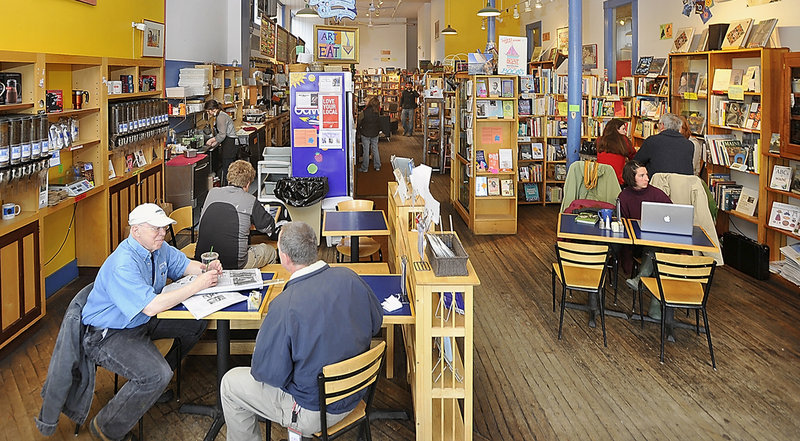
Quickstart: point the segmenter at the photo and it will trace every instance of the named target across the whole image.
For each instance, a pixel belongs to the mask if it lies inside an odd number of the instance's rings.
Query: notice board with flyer
[[[292,177],[327,177],[329,186],[328,197],[341,196],[349,196],[349,178],[352,172],[349,168],[348,154],[351,150],[349,133],[352,125],[352,118],[347,97],[350,72],[290,72],[290,113],[292,157]]]

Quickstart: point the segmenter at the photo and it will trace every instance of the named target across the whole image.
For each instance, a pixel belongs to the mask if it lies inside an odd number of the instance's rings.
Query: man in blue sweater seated
[[[291,275],[282,292],[270,303],[268,312],[258,333],[251,366],[231,369],[223,378],[220,392],[229,441],[262,439],[257,419],[257,414],[286,427],[293,426],[306,437],[321,430],[317,378],[323,367],[353,357],[369,349],[371,339],[381,328],[383,316],[382,308],[370,287],[349,268],[332,268],[318,258],[314,229],[304,222],[290,222],[283,226],[279,235],[278,248],[281,264]],[[354,409],[365,393],[366,389],[327,406],[327,425],[335,425]]]

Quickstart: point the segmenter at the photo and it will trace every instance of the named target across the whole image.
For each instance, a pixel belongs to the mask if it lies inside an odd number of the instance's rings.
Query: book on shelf
[[[519,179],[522,182],[527,182],[531,181],[531,176],[529,167],[521,166],[518,171]]]
[[[520,93],[534,93],[534,77],[531,75],[522,75],[519,77],[520,85]]]
[[[529,136],[528,127],[528,126],[527,122],[523,121],[519,121],[518,124],[518,129],[517,133],[518,137],[525,137]]]
[[[714,72],[712,83],[712,91],[717,92],[727,92],[730,84],[731,74],[732,69],[724,68],[717,68]]]
[[[521,161],[522,160],[531,160],[533,159],[532,154],[532,149],[531,144],[521,144],[519,147],[519,152]]]
[[[800,219],[800,207],[789,204],[777,202],[773,202],[771,209],[769,222],[768,225],[772,227],[797,233],[798,229],[798,222]]]
[[[704,135],[706,119],[702,111],[681,111],[682,116],[686,117],[689,128],[692,133],[700,135]]]
[[[544,159],[544,153],[543,144],[539,142],[536,142],[531,144],[531,152],[532,156],[531,159],[536,160],[540,160]]]
[[[669,52],[676,53],[683,53],[688,52],[691,40],[695,29],[687,27],[687,28],[678,29],[676,34],[674,38],[672,50]]]
[[[769,153],[776,154],[780,154],[780,133],[772,133],[771,136],[769,147],[768,149]]]
[[[696,48],[696,52],[708,51],[708,44],[709,28],[704,28],[700,35],[700,41],[697,47]]]
[[[545,201],[555,203],[561,202],[563,198],[563,186],[553,186],[547,185],[545,191]]]
[[[746,112],[747,114],[744,126],[746,129],[760,130],[761,126],[761,104],[755,100],[754,102],[750,103],[749,108]]]
[[[731,101],[727,103],[727,107],[724,109],[725,119],[725,125],[731,127],[743,127],[745,119],[745,111],[747,108],[746,104],[742,102]]]
[[[757,203],[759,195],[757,190],[745,187],[743,187],[736,206],[735,210],[740,213],[750,216],[753,216],[757,207]]]
[[[488,91],[489,97],[501,97],[501,79],[497,77],[488,77]]]
[[[487,181],[488,181],[486,176],[477,176],[475,179],[475,197],[481,197],[488,196],[488,185]]]
[[[476,96],[481,98],[488,97],[488,91],[487,80],[484,78],[478,78],[475,83],[476,87]]]
[[[797,194],[800,194],[800,168],[796,167],[795,167],[793,171],[793,176],[792,181],[790,187],[790,192]]]
[[[485,151],[483,150],[476,150],[476,163],[477,171],[487,171],[488,167],[485,156]]]
[[[575,217],[575,222],[578,223],[593,225],[596,224],[599,219],[599,215],[595,213],[587,212],[582,212]]]
[[[488,177],[487,183],[488,187],[488,196],[500,196],[500,181],[498,177],[490,176],[492,177]]]
[[[654,57],[651,62],[647,74],[653,76],[657,76],[664,75],[665,70],[667,67],[667,59],[662,57]]]
[[[636,68],[634,72],[635,75],[646,75],[649,73],[650,67],[654,57],[652,56],[644,56],[640,57]]]
[[[501,183],[501,196],[507,196],[505,197],[514,196],[514,187],[513,189],[514,184],[512,179],[502,179],[500,185]]]
[[[699,96],[704,96],[708,94],[707,74],[704,72],[699,74],[697,82],[697,86],[696,93]]]
[[[514,97],[514,80],[510,79],[503,78],[501,81],[501,89],[502,97]]]
[[[499,161],[499,170],[502,172],[509,172],[513,170],[513,149],[500,148],[498,149]]]
[[[760,94],[761,87],[760,86],[760,66],[749,66],[746,71],[743,77],[742,82],[745,91],[752,91]]]
[[[499,155],[496,151],[495,153],[488,153],[487,156],[488,171],[492,173],[499,173]]]
[[[488,102],[484,101],[476,101],[476,118],[487,118],[488,116],[487,110]]]
[[[773,167],[771,179],[770,184],[770,188],[778,190],[786,191],[790,190],[792,179],[792,168],[787,166],[775,165]]]
[[[711,51],[721,49],[725,36],[729,27],[729,23],[715,23],[708,26],[709,33],[708,36],[708,41],[707,50]]]
[[[751,48],[767,47],[778,20],[777,18],[770,18],[772,19],[763,20],[753,25],[749,36],[747,40],[746,47]]]
[[[537,202],[540,200],[539,193],[539,189],[538,184],[534,183],[524,183],[523,185],[524,193],[524,197],[526,202]]]
[[[491,118],[503,118],[503,106],[501,101],[495,100],[489,100],[486,110],[486,117]]]
[[[501,117],[505,119],[513,119],[514,117],[514,103],[515,102],[506,100],[507,101],[502,101],[502,115]]]
[[[696,91],[699,73],[695,72],[682,72],[679,81],[678,93],[693,93]]]
[[[729,25],[726,35],[725,35],[721,49],[737,49],[742,47],[747,40],[751,28],[752,18],[746,18],[744,19],[732,21]]]
[[[729,86],[732,85],[742,85],[743,78],[744,72],[742,69],[731,69],[731,73],[730,77]]]
[[[531,115],[532,106],[532,101],[529,99],[520,99],[518,102],[518,112],[520,116],[526,116]]]

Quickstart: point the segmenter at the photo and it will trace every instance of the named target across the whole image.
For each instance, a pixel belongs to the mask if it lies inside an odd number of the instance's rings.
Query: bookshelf
[[[542,68],[538,68],[530,75],[519,77],[518,124],[518,172],[517,199],[519,204],[542,204],[544,192],[543,182],[544,166],[544,147],[546,140],[544,133],[544,123],[546,116],[547,101],[551,98],[543,92],[549,91],[549,70],[543,74]]]
[[[666,112],[669,98],[668,89],[668,75],[633,75],[636,91],[636,95],[633,101],[632,112],[632,141],[634,148],[638,150],[646,138],[658,132],[657,123],[661,115]]]
[[[517,230],[517,165],[518,161],[517,140],[518,125],[517,110],[518,100],[516,76],[500,75],[474,75],[462,84],[458,107],[460,113],[459,150],[451,170],[451,178],[454,182],[451,198],[456,210],[475,234],[515,234]]]
[[[444,106],[445,102],[444,98],[424,98],[421,110],[423,117],[423,138],[424,142],[423,153],[423,163],[430,166],[435,170],[442,171],[443,168],[441,163],[442,153],[444,146],[444,138],[443,133],[445,113]]]

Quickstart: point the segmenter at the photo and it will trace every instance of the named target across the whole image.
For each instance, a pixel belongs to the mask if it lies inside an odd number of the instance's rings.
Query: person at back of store
[[[216,100],[212,99],[205,103],[204,108],[208,116],[216,118],[214,126],[215,136],[209,139],[205,144],[210,147],[216,147],[220,149],[221,165],[215,172],[220,176],[220,182],[222,186],[228,185],[226,174],[230,164],[236,160],[237,152],[236,137],[236,130],[232,119],[228,114],[223,111],[219,103]]]
[[[209,251],[217,252],[224,269],[260,268],[276,261],[277,254],[275,248],[265,243],[249,245],[250,228],[252,224],[261,233],[272,234],[275,229],[275,221],[255,196],[249,193],[249,188],[255,177],[255,170],[249,162],[242,160],[237,160],[230,165],[227,172],[229,185],[224,187],[214,187],[208,193],[201,214],[198,232],[198,240],[195,250],[195,256],[198,260],[202,254]]]
[[[625,127],[626,122],[616,118],[609,121],[604,128],[602,136],[597,139],[597,162],[603,164],[607,164],[613,167],[620,186],[624,186],[624,181],[622,177],[623,167],[628,160],[632,159],[635,154],[631,141],[628,139]]]
[[[377,97],[373,96],[368,102],[364,110],[358,114],[357,125],[361,135],[362,149],[362,164],[359,170],[361,172],[368,172],[370,152],[372,153],[373,160],[373,164],[375,171],[380,171],[381,165],[378,143],[380,128],[380,103]]]
[[[413,136],[415,111],[418,106],[417,101],[419,97],[419,93],[413,89],[413,82],[407,81],[401,96],[401,121],[404,131],[404,136]]]
[[[661,116],[658,123],[659,133],[651,136],[646,139],[634,157],[635,160],[646,167],[649,177],[658,173],[674,173],[693,175],[692,160],[694,153],[694,145],[680,133],[682,122],[676,114],[666,113]]]

